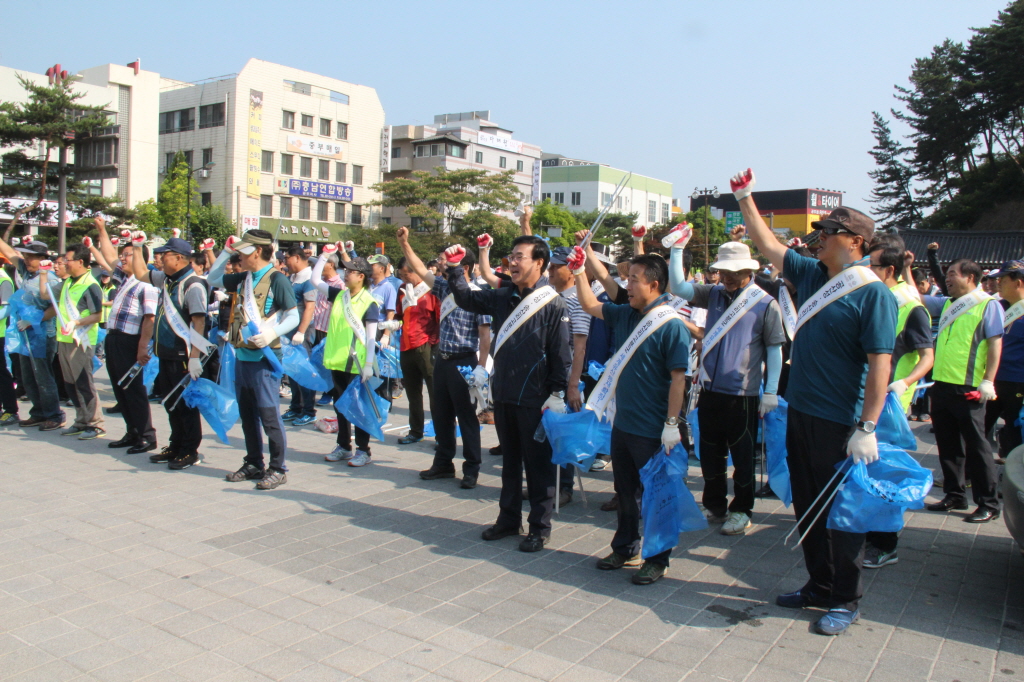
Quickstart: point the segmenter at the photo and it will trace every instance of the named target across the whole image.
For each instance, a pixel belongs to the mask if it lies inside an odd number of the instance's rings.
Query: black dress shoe
[[[484,530],[481,535],[482,539],[486,541],[493,541],[512,536],[520,535],[523,531],[523,527],[502,527],[495,525]]]
[[[149,460],[153,463],[161,463],[170,461],[177,456],[172,449],[171,446],[165,446],[160,452],[154,455],[150,456]]]
[[[977,510],[962,520],[968,523],[986,523],[999,518],[1000,516],[1000,511],[987,508],[979,507]]]
[[[968,509],[968,504],[963,500],[947,495],[939,502],[926,505],[926,508],[931,511],[947,512],[953,510],[964,510]]]
[[[119,440],[108,443],[108,448],[116,448],[129,447],[134,445],[139,441],[139,437],[134,434],[126,434]]]
[[[419,472],[419,477],[424,480],[434,480],[448,478],[455,478],[456,474],[454,468],[449,470],[439,469],[432,467],[430,469]]]
[[[398,439],[397,443],[401,445],[413,444],[419,442],[423,440],[423,436],[415,436],[410,434]]]
[[[105,410],[107,414],[122,414],[122,409],[119,404],[115,404],[115,405]]]
[[[518,549],[523,552],[537,552],[543,549],[548,540],[549,539],[538,534],[531,533],[525,538],[521,542]]]
[[[488,451],[491,456],[502,456],[502,449],[500,444],[497,446],[491,447]]]
[[[127,450],[127,454],[139,454],[157,449],[157,443],[143,440]]]
[[[477,485],[478,476],[467,474],[463,476],[460,486],[463,489],[474,489]]]

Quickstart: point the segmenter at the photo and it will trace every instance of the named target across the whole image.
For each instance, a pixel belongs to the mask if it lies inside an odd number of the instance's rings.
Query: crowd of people
[[[531,209],[522,210],[520,235],[500,267],[491,267],[492,237],[480,235],[476,253],[458,244],[425,263],[410,245],[408,227],[396,230],[402,256],[394,265],[384,254],[358,256],[351,242],[277,250],[272,234],[256,229],[228,239],[218,255],[209,238],[196,247],[176,234],[150,253],[147,234],[125,230],[112,239],[102,218],[95,219],[96,235],[54,256],[39,240],[0,241],[0,251],[14,271],[0,270],[0,338],[19,337],[11,372],[0,366],[0,425],[28,427],[89,441],[107,429],[93,377],[95,355],[104,358],[124,435],[107,443],[180,471],[200,463],[203,432],[199,409],[179,398],[188,382],[215,377],[227,344],[235,355],[234,386],[246,450],[240,467],[226,478],[271,490],[287,482],[287,428],[312,424],[325,406],[337,421],[337,440],[324,459],[360,468],[373,462],[369,433],[329,406],[354,382],[376,384],[386,357],[397,357],[402,377],[384,376],[375,393],[389,402],[402,390],[408,396],[409,426],[399,445],[421,442],[432,425],[436,441],[433,459],[422,480],[455,479],[463,489],[475,489],[482,463],[480,423],[494,421],[503,461],[497,520],[481,534],[487,542],[520,535],[519,550],[540,552],[551,538],[553,510],[572,501],[573,470],[558,471],[542,426],[543,413],[589,410],[611,425],[611,445],[594,460],[593,470],[612,468],[616,496],[601,508],[618,513],[610,552],[596,564],[602,570],[638,567],[631,581],[644,586],[666,575],[670,551],[642,558],[642,470],[658,453],[699,446],[705,517],[726,535],[741,536],[753,527],[755,500],[773,491],[755,486],[760,422],[784,400],[788,406],[786,440],[792,495],[809,579],[800,589],[776,598],[781,607],[827,609],[815,626],[821,634],[841,634],[859,615],[863,570],[896,563],[897,533],[856,534],[826,528],[827,512],[803,522],[834,481],[835,466],[849,458],[869,465],[880,458],[875,428],[888,393],[895,394],[912,420],[932,422],[941,461],[943,498],[927,508],[940,513],[967,509],[967,480],[976,509],[963,520],[980,524],[998,518],[997,467],[1022,438],[1015,424],[1024,391],[1024,259],[985,273],[969,259],[939,267],[938,244],[929,246],[930,278],[896,235],[880,233],[868,215],[844,206],[814,224],[814,233],[785,245],[763,222],[752,196],[755,177],[749,169],[730,181],[746,225],[735,230],[704,274],[691,272],[688,225],[673,226],[657,243],[643,226],[633,230],[633,252],[616,259],[585,230],[575,235],[576,247],[552,247],[530,228]],[[322,395],[274,369],[283,344],[322,349],[333,387]],[[153,399],[163,400],[170,428],[161,449],[150,411]],[[151,362],[159,365],[152,394],[133,375]],[[461,436],[463,461],[460,476],[455,463]],[[19,393],[30,406],[27,416],[19,414]],[[523,520],[524,474],[530,511]],[[996,455],[990,439],[1001,418]],[[63,407],[75,410],[70,426]]]

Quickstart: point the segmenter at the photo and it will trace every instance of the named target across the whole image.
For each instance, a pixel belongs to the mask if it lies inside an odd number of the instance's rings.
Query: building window
[[[352,168],[353,172],[352,183],[355,185],[363,185],[363,167],[358,165],[353,165]]]
[[[271,173],[273,172],[274,164],[274,154],[272,151],[262,150],[261,170],[262,172]],[[204,158],[205,160],[205,153]]]
[[[339,121],[336,126],[337,132],[337,138],[339,139],[348,140],[348,124]],[[347,104],[347,97],[345,102]]]
[[[311,178],[312,176],[312,157],[300,157],[300,169],[299,173],[300,177]]]
[[[479,164],[483,164],[483,152],[478,150],[475,154],[475,162]]]
[[[308,95],[312,95],[312,85],[294,81],[284,80],[285,86],[293,92],[300,94]]]
[[[345,223],[345,204],[341,203],[335,203],[334,208],[334,222],[339,223]]]
[[[335,164],[335,181],[343,183],[347,181],[347,163],[337,162]]]
[[[170,173],[173,167],[176,154],[175,152],[167,152],[165,155],[165,166],[163,170],[164,173]]]
[[[281,173],[285,175],[293,175],[293,155],[289,154],[281,154]]]
[[[557,204],[564,204],[564,195],[563,191],[558,193],[554,193],[554,203]]]
[[[391,158],[395,159],[400,158],[401,158],[401,148],[396,146],[391,148]]]
[[[299,216],[298,216],[300,220],[310,220],[311,200],[309,199],[298,199],[299,209]]]
[[[161,113],[159,119],[159,134],[173,133],[193,130],[195,126],[194,111],[194,107],[185,109]]]
[[[617,204],[617,210],[621,212],[623,208],[623,198],[620,194],[620,196],[618,196],[616,200]]]
[[[314,118],[312,115],[302,114],[301,117],[301,126],[304,128],[312,128],[314,123]]]
[[[202,165],[206,166],[213,163],[213,148],[204,148],[202,151]]]
[[[524,162],[521,160],[517,160],[516,164],[516,168],[518,172],[523,172],[524,170]]]
[[[328,220],[328,216],[329,206],[328,202],[324,201],[317,201],[317,220],[324,222]]]
[[[115,165],[117,157],[117,140],[111,139],[94,141],[81,145],[76,151],[76,157],[81,154],[81,166],[84,168],[90,168]],[[169,163],[173,163],[173,153],[170,157]]]
[[[212,192],[205,192],[201,194],[201,206],[208,206],[212,204]]]
[[[260,216],[272,216],[272,203],[273,197],[270,195],[260,195]]]
[[[576,206],[581,206],[581,192],[571,192],[571,205]]]
[[[282,127],[290,130],[294,130],[295,126],[295,112],[287,111],[283,111]]]
[[[542,193],[541,196],[541,200],[543,201],[550,200],[552,195],[550,194],[552,193]]]
[[[223,126],[225,125],[225,102],[221,102],[213,104],[205,105],[199,107],[199,129]]]
[[[390,217],[381,217],[380,220],[382,224],[392,225],[392,218]]]
[[[507,166],[507,158],[504,156],[500,156],[499,159],[499,167],[502,168],[506,168]]]
[[[318,161],[318,179],[323,180],[330,180],[330,161],[322,159]]]
[[[426,145],[416,145],[416,157],[424,157],[429,156],[429,147]]]
[[[662,203],[662,215],[661,222],[666,223],[668,222],[670,213],[670,205],[667,203]]]
[[[655,223],[657,220],[657,200],[648,200],[648,222]]]
[[[344,104],[349,105],[349,96],[345,94],[338,92],[334,91],[330,91],[330,101]]]
[[[350,222],[354,225],[358,225],[362,224],[361,209],[361,205],[351,204],[351,218]]]
[[[612,204],[612,194],[605,192],[601,192],[601,205],[604,207],[610,207]]]
[[[193,150],[188,150],[183,152],[187,166],[191,169],[193,168]]]
[[[444,145],[436,144],[430,144],[430,156],[436,156],[443,155],[443,151]]]
[[[453,157],[460,158],[465,158],[465,153],[464,149],[460,146],[452,144],[448,144],[448,155]]]
[[[285,218],[292,218],[292,201],[293,201],[291,197],[281,197],[279,203],[280,213],[280,217]]]
[[[410,229],[414,231],[420,231],[423,226],[423,217],[412,217],[411,220]]]
[[[331,134],[332,121],[331,120],[320,118],[320,135],[325,136],[330,136]]]

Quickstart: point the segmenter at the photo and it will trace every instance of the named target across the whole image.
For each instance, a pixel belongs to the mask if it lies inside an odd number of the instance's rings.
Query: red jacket
[[[396,318],[403,321],[400,350],[405,351],[415,349],[428,343],[433,346],[437,344],[439,339],[440,301],[429,291],[420,296],[415,304],[405,308],[406,284],[399,291],[396,314]]]

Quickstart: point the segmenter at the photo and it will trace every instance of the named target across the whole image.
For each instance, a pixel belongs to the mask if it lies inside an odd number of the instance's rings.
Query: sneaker
[[[729,518],[728,514],[716,514],[710,510],[705,510],[705,517],[709,523],[714,524],[724,524]]]
[[[752,525],[749,516],[742,512],[733,512],[728,515],[727,519],[722,526],[720,533],[724,535],[743,535]]]
[[[864,559],[862,563],[863,568],[872,569],[880,568],[887,565],[898,563],[898,557],[896,551],[886,552],[874,547],[869,546],[866,551]]]
[[[331,462],[346,461],[352,459],[353,455],[352,451],[349,449],[345,449],[338,444],[331,453],[325,455],[325,461]]]
[[[776,598],[776,604],[781,607],[796,609],[801,609],[809,607],[823,608],[827,607],[827,599],[803,588],[794,592],[778,595]]]
[[[310,424],[316,421],[316,417],[313,415],[306,415],[295,418],[292,422],[292,426],[302,426]]]
[[[282,421],[291,421],[301,416],[300,412],[292,410],[287,410],[282,416]]]
[[[613,551],[612,553],[597,562],[596,567],[601,570],[616,570],[625,567],[632,567],[641,566],[642,562],[640,555],[630,557]]]
[[[639,585],[648,585],[655,582],[664,576],[667,570],[666,566],[648,561],[644,561],[639,571],[632,576],[632,583]]]
[[[251,464],[246,463],[237,471],[226,475],[225,479],[230,482],[239,482],[247,480],[260,480],[266,475],[265,471]]]
[[[608,465],[608,462],[600,458],[596,458],[592,464],[590,470],[592,472],[602,471],[606,469]]]
[[[840,608],[832,608],[818,620],[815,626],[815,631],[822,635],[835,636],[841,634],[847,630],[859,617],[859,610],[851,611]]]
[[[320,399],[316,401],[316,405],[321,406],[327,406],[332,405],[334,401],[333,397],[329,394],[324,394]]]
[[[279,391],[279,397],[284,398],[290,398],[292,395],[290,388],[286,386],[282,385]]]
[[[51,431],[59,429],[63,427],[65,422],[64,421],[48,420],[40,423],[39,428],[40,431]]]
[[[89,440],[94,439],[106,433],[104,429],[98,428],[85,428],[79,436],[78,440]]]
[[[15,413],[4,412],[0,417],[0,427],[6,427],[18,425],[20,422],[18,415]]]
[[[921,414],[923,415],[919,415],[919,421],[925,423],[931,422],[931,419],[930,414]]]
[[[477,476],[471,474],[467,474],[463,476],[460,485],[461,489],[472,489],[476,488],[478,480]]]
[[[573,500],[573,489],[563,489],[559,491],[559,508],[569,505]]]
[[[202,461],[197,453],[196,453],[178,455],[168,462],[168,469],[173,470],[183,470],[201,462]]]
[[[486,410],[481,412],[477,415],[479,423],[481,424],[494,425],[494,419],[493,412],[489,410]]]
[[[607,512],[616,511],[618,510],[618,495],[616,492],[611,499],[601,505],[600,509]]]
[[[152,394],[151,394],[147,396],[147,400],[151,403],[157,403],[161,402],[162,398],[163,397],[158,395]]]
[[[66,428],[61,431],[61,436],[78,436],[85,433],[86,429],[81,427],[75,426],[73,426]]]
[[[285,472],[272,469],[268,469],[265,476],[257,482],[256,489],[261,490],[272,490],[282,484],[287,483],[287,477]]]
[[[519,543],[519,550],[522,552],[531,553],[541,551],[550,539],[535,533],[531,533]]]
[[[47,420],[43,418],[30,416],[28,419],[20,420],[18,423],[19,426],[24,427],[38,426],[46,422]]]
[[[371,458],[371,454],[361,450],[357,450],[356,455],[348,460],[348,466],[355,467],[361,467],[370,463]]]
[[[166,446],[157,454],[149,456],[150,463],[159,463],[168,462],[175,458],[176,455],[171,448],[171,446]]]

